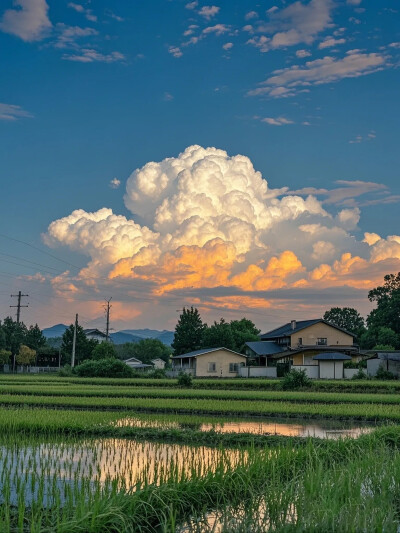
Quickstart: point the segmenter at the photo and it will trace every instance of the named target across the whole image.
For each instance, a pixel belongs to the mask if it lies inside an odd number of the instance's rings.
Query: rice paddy
[[[152,532],[156,533],[233,532],[375,531],[396,532],[400,529],[400,440],[398,383],[381,382],[377,388],[367,382],[348,387],[326,388],[320,382],[310,390],[290,392],[278,391],[279,380],[269,387],[268,380],[248,380],[263,384],[252,388],[242,384],[244,380],[208,380],[207,387],[196,380],[193,389],[179,389],[175,380],[84,380],[46,376],[0,376],[0,533],[66,532]]]

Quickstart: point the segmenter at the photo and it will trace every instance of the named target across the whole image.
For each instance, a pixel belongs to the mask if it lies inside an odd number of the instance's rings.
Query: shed
[[[240,366],[244,366],[246,362],[246,356],[224,347],[218,347],[216,348],[207,348],[179,355],[172,358],[172,364],[173,368],[176,372],[183,371],[191,374],[197,377],[237,377]]]
[[[344,361],[351,361],[352,359],[350,356],[340,352],[324,352],[314,356],[313,359],[318,362],[319,368],[319,379],[343,379],[344,375],[343,369],[343,365]]]

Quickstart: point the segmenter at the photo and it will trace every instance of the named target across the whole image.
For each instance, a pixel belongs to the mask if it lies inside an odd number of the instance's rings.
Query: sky
[[[400,272],[400,152],[397,145],[400,134],[399,64],[400,56],[400,6],[398,1],[338,0],[271,1],[221,0],[210,2],[179,0],[70,2],[62,0],[3,0],[0,5],[0,146],[1,182],[0,237],[0,318],[15,313],[16,299],[9,296],[23,291],[22,321],[44,327],[73,321],[77,312],[83,326],[105,329],[104,300],[112,297],[111,324],[114,330],[144,328],[173,329],[183,306],[197,306],[204,320],[251,318],[263,332],[293,319],[319,318],[330,306],[354,306],[365,316],[372,310],[366,294],[388,274]]]

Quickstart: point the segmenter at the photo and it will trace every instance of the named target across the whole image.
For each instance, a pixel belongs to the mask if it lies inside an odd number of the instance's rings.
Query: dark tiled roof
[[[345,354],[338,352],[325,352],[317,355],[313,357],[314,360],[327,361],[341,361],[349,360],[353,359],[349,356]]]
[[[352,333],[345,330],[335,325],[328,322],[323,319],[310,319],[312,320],[296,321],[296,327],[292,330],[292,324],[293,323],[289,322],[284,325],[280,327],[265,333],[260,336],[262,340],[273,339],[279,337],[286,337],[313,325],[321,322],[350,335],[354,337]]]
[[[216,348],[206,348],[186,353],[181,355],[175,356],[171,359],[179,359],[196,357],[200,355],[220,350],[225,350],[234,354],[239,355],[243,357],[247,357],[244,355],[224,347],[218,347]]]
[[[269,341],[254,341],[244,343],[254,352],[258,355],[269,355],[283,352],[284,348],[273,342]]]

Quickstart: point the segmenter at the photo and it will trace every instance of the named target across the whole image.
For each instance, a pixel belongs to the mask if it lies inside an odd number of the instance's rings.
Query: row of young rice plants
[[[326,403],[361,403],[384,404],[400,404],[400,394],[341,393],[300,391],[280,391],[218,390],[206,389],[202,390],[178,388],[132,387],[114,387],[82,385],[73,385],[68,387],[45,383],[40,387],[29,385],[8,385],[0,384],[0,394],[55,396],[88,397],[133,398],[161,398],[217,399],[279,401]]]
[[[288,401],[271,401],[267,402],[256,400],[252,401],[240,400],[235,400],[184,398],[173,399],[164,397],[161,402],[159,398],[112,398],[90,397],[54,396],[34,396],[1,394],[0,399],[0,405],[20,405],[43,406],[61,409],[65,408],[113,410],[126,410],[156,412],[199,413],[263,416],[285,416],[311,418],[333,418],[340,419],[348,418],[372,420],[400,420],[400,410],[397,405],[384,404],[350,403],[321,404],[317,403],[295,403]]]
[[[400,469],[399,436],[387,429],[375,435],[362,437],[357,441],[308,442],[302,448],[295,448],[289,443],[274,449],[229,451],[142,444],[133,441],[121,443],[114,439],[82,441],[76,440],[37,442],[33,440],[4,441],[0,449],[2,500],[0,507],[0,528],[5,531],[25,531],[27,525],[30,532],[149,532],[196,531],[198,517],[206,519],[217,512],[231,520],[248,520],[243,531],[396,531],[398,526],[398,497],[400,493]],[[254,513],[246,517],[241,513],[243,508],[256,508],[258,501],[263,530]],[[225,531],[241,530],[234,527]]]
[[[14,375],[0,374],[0,385],[8,383],[33,384],[53,383],[59,385],[95,385],[115,387],[161,387],[176,388],[178,384],[177,379],[167,378],[163,379],[141,378],[131,378],[127,379],[115,378],[92,378],[62,377],[50,375]],[[356,380],[314,380],[309,390],[316,391],[360,393],[364,392],[379,393],[392,393],[400,391],[400,381]],[[243,390],[280,390],[282,387],[280,379],[249,378],[213,379],[198,378],[193,380],[193,389],[202,389]]]
[[[346,402],[355,403],[381,403],[396,404],[400,403],[400,395],[392,394],[363,394],[329,393],[302,391],[252,391],[212,390],[198,390],[178,388],[168,388],[142,387],[138,388],[122,387],[104,387],[85,385],[73,385],[68,387],[51,384],[44,384],[40,387],[29,385],[10,385],[0,385],[0,393],[5,394],[20,394],[50,396],[98,397],[153,398],[185,398],[220,399],[262,400],[266,401],[277,400],[289,400],[295,402],[307,402],[330,403]]]

